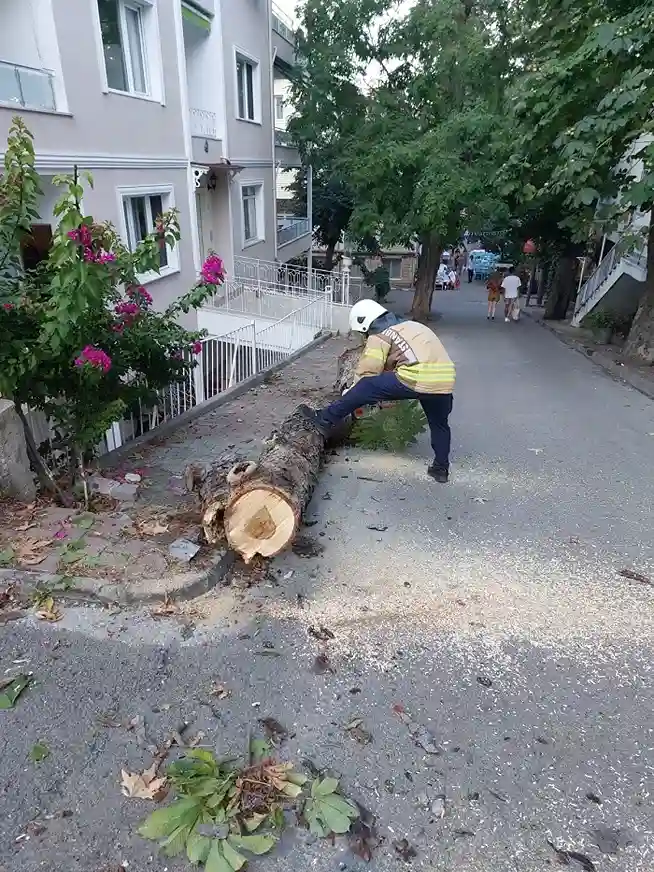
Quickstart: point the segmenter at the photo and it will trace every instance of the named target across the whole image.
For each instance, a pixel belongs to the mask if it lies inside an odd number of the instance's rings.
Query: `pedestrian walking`
[[[349,321],[351,330],[369,336],[357,367],[355,383],[341,398],[322,410],[314,410],[305,405],[300,407],[302,412],[326,438],[338,423],[361,407],[385,401],[418,400],[422,406],[428,421],[434,458],[427,470],[427,474],[442,484],[448,481],[451,437],[449,419],[453,403],[453,391],[455,380],[455,367],[441,342],[430,328],[417,322],[400,320],[376,301],[367,299],[358,302],[351,309]]]
[[[488,292],[488,303],[487,320],[495,320],[495,315],[498,302],[500,302],[502,293],[502,288],[503,274],[500,270],[496,270],[489,278],[486,285]]]
[[[506,276],[503,280],[501,286],[504,293],[505,306],[504,306],[505,322],[509,323],[514,303],[518,298],[521,285],[521,279],[516,275],[513,267],[510,267]]]

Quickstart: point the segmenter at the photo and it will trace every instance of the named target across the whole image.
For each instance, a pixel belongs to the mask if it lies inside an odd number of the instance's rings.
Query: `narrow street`
[[[184,721],[221,755],[240,754],[258,718],[275,717],[289,730],[282,755],[343,774],[343,789],[375,815],[382,840],[369,867],[338,840],[334,846],[293,829],[270,856],[252,858],[251,870],[286,872],[407,868],[392,843],[403,838],[416,850],[410,868],[435,872],[537,872],[558,866],[554,846],[588,856],[598,871],[650,872],[654,867],[653,611],[654,587],[618,574],[628,568],[653,579],[654,405],[644,395],[616,381],[523,314],[520,323],[487,322],[485,289],[478,283],[434,296],[440,317],[433,325],[457,365],[451,483],[440,486],[426,477],[427,435],[405,457],[343,449],[327,466],[311,505],[307,532],[322,554],[286,554],[272,565],[276,578],[246,589],[218,589],[181,609],[186,619],[152,617],[148,608],[131,611],[66,605],[63,622],[49,626],[29,618],[0,627],[0,676],[18,660],[38,678],[12,710],[0,712],[0,870],[71,872],[162,872],[192,868],[186,860],[167,860],[135,832],[153,804],[121,796],[120,770],[141,771],[151,759],[130,730],[111,725],[143,715],[149,740],[157,745]],[[398,703],[431,732],[440,753],[426,755],[393,710]],[[343,728],[359,717],[373,741],[362,745]],[[35,742],[45,743],[51,754],[38,765],[27,758]],[[323,651],[335,672],[315,675],[314,660]],[[334,639],[320,643],[307,630],[324,624]],[[223,682],[232,695],[222,700],[209,693],[214,682]],[[321,347],[327,369],[335,365],[330,341]],[[585,868],[572,858],[571,871]]]

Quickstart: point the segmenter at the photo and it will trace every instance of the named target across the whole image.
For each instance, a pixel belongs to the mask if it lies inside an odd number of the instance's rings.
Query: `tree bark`
[[[237,455],[230,454],[222,456],[209,466],[190,464],[185,471],[185,482],[187,490],[197,495],[202,511],[202,525],[205,538],[208,544],[214,545],[225,539],[224,522],[224,514],[230,494],[230,489],[233,482],[243,480],[239,478],[249,469],[243,458]]]
[[[354,381],[355,371],[357,366],[363,349],[363,344],[358,346],[348,349],[339,356],[337,366],[337,378],[334,387],[339,395],[347,388],[351,387]]]
[[[576,289],[575,276],[575,270],[576,258],[568,255],[560,257],[550,292],[547,299],[543,319],[550,320],[565,320],[571,302],[573,301]]]
[[[424,236],[421,240],[421,251],[419,256],[416,274],[415,289],[411,312],[412,318],[419,321],[427,321],[430,317],[432,297],[441,254],[441,244],[438,234],[431,233]]]
[[[650,225],[648,239],[647,262],[647,269],[644,293],[633,321],[624,348],[624,354],[636,358],[650,365],[654,365],[654,220]]]
[[[252,473],[231,491],[224,514],[225,533],[230,546],[248,563],[258,554],[268,558],[274,556],[289,546],[296,536],[302,514],[308,504],[317,481],[325,450],[325,439],[297,409],[279,427],[266,442]]]
[[[325,267],[324,267],[327,272],[331,272],[334,266],[334,257],[335,247],[336,243],[331,243],[326,247],[325,254]]]

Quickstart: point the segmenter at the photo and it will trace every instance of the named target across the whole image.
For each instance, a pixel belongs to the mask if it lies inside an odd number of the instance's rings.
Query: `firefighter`
[[[334,426],[361,406],[372,405],[381,402],[408,399],[420,401],[429,425],[434,458],[427,471],[432,478],[443,483],[448,481],[451,434],[448,419],[452,409],[455,368],[443,345],[430,328],[417,322],[407,320],[401,321],[375,300],[365,299],[358,302],[352,307],[349,320],[350,330],[364,334],[368,337],[357,368],[355,383],[341,398],[322,410],[314,410],[306,406],[301,407],[304,415],[311,420],[320,432],[327,438]]]

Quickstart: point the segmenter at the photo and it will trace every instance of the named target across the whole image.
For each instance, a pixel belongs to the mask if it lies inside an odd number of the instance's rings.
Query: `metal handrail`
[[[605,256],[595,270],[589,277],[583,285],[576,301],[575,314],[579,313],[584,306],[591,300],[621,261],[625,260],[637,266],[646,267],[647,254],[644,246],[636,252],[630,251],[628,241],[619,240]]]

